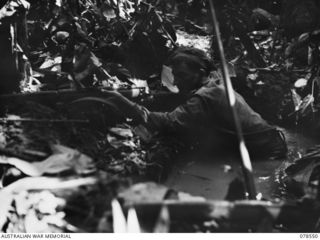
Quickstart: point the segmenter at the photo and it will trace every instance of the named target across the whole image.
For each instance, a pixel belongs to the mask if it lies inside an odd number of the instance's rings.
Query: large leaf
[[[97,183],[97,179],[93,177],[80,178],[72,179],[52,178],[44,177],[28,177],[19,180],[11,184],[0,190],[0,229],[2,229],[7,220],[8,215],[12,208],[12,203],[16,194],[20,193],[24,191],[38,190],[49,189],[73,189],[85,185],[92,185]]]
[[[114,134],[121,137],[126,138],[131,138],[133,137],[133,133],[132,133],[131,129],[127,128],[113,127],[114,128],[110,128],[109,131]]]
[[[0,229],[2,229],[7,220],[10,211],[12,207],[11,206],[13,200],[13,196],[12,193],[8,192],[4,190],[1,190],[0,193],[0,203],[1,201],[0,210]]]
[[[62,57],[60,56],[58,56],[54,58],[48,57],[45,61],[39,68],[42,69],[48,69],[53,67],[62,63]]]
[[[287,167],[285,171],[289,178],[293,179],[294,180],[306,189],[308,185],[310,182],[312,174],[316,168],[320,166],[320,149],[318,145],[314,150],[307,153],[306,155],[301,158],[297,160],[291,165]]]
[[[101,12],[104,17],[105,17],[107,21],[111,21],[109,20],[116,18],[116,13],[115,11],[110,4],[106,3],[103,3],[101,8]]]
[[[27,233],[42,233],[51,232],[51,230],[47,222],[39,219],[38,218],[36,211],[34,209],[30,209],[32,210],[29,210],[25,217],[25,229]]]
[[[125,128],[115,127],[109,129],[110,134],[107,135],[107,139],[111,146],[112,146],[116,149],[123,147],[128,147],[132,149],[138,148],[137,147],[133,140],[133,134],[131,129]]]
[[[45,190],[46,191],[34,192],[29,192],[23,191],[17,194],[14,199],[16,213],[20,216],[25,216],[24,223],[26,232],[52,232],[50,224],[63,227],[65,224],[64,218],[65,214],[61,211],[62,207],[66,205],[66,200],[59,198],[50,192]]]
[[[162,70],[161,77],[161,81],[164,86],[168,88],[171,92],[176,93],[180,92],[179,91],[179,90],[174,84],[174,77],[172,73],[172,69],[170,67],[163,65]]]
[[[112,135],[108,134],[107,137],[107,139],[111,146],[115,148],[116,149],[118,149],[122,147],[129,147],[127,148],[133,149],[137,148],[136,144],[130,139],[125,139],[125,140],[117,138]]]
[[[16,158],[8,158],[0,157],[0,163],[9,164],[14,166],[27,175],[32,176],[40,176],[46,173],[49,174],[54,174],[62,172],[69,170],[73,170],[77,173],[80,174],[93,172],[95,169],[93,161],[91,158],[75,150],[59,145],[53,145],[53,154],[49,157],[43,161],[30,163],[20,159]]]

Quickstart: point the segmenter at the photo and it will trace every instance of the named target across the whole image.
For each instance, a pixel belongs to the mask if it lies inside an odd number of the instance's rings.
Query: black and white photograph
[[[222,237],[232,233],[235,239],[239,233],[244,238],[272,234],[269,238],[283,234],[294,234],[295,239],[318,239],[320,229],[320,0],[0,0],[0,238],[80,239],[97,236],[101,239],[123,233],[153,233],[149,237],[162,233],[197,234],[192,236]]]

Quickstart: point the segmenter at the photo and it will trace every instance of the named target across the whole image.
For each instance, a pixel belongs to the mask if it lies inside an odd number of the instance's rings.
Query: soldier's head
[[[172,72],[174,77],[174,83],[178,88],[181,93],[187,93],[200,87],[201,87],[205,80],[206,81],[208,76],[213,69],[215,69],[213,62],[206,54],[205,52],[199,49],[187,47],[182,47],[175,50],[169,58],[168,61],[168,65],[172,68]]]

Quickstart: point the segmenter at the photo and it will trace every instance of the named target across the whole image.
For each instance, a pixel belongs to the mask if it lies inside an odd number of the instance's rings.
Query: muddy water
[[[174,167],[165,184],[174,189],[187,192],[191,194],[204,197],[208,199],[219,200],[224,199],[227,193],[230,182],[241,174],[241,170],[238,158],[227,153],[224,155],[212,157],[206,156],[202,156],[198,154],[186,156]],[[288,145],[288,158],[279,160],[261,159],[258,160],[252,159],[253,172],[257,190],[261,198],[268,199],[279,198],[279,175],[281,171],[293,161],[303,155],[307,149],[319,143],[319,141],[306,136],[303,132],[297,129],[283,129]]]

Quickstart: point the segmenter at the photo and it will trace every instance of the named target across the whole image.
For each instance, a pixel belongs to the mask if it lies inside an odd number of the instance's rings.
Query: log
[[[129,206],[125,206],[126,211],[129,207],[134,207],[137,213],[140,223],[145,226],[150,227],[154,224],[162,208],[167,207],[169,211],[170,221],[190,222],[194,223],[213,220],[221,220],[226,221],[238,229],[257,229],[263,219],[270,219],[273,224],[281,224],[291,226],[306,226],[310,228],[305,230],[311,231],[314,225],[309,223],[316,222],[320,215],[319,206],[315,207],[311,204],[276,202],[249,200],[241,200],[232,202],[228,201],[192,201],[167,200],[160,202],[147,202],[135,203]]]

